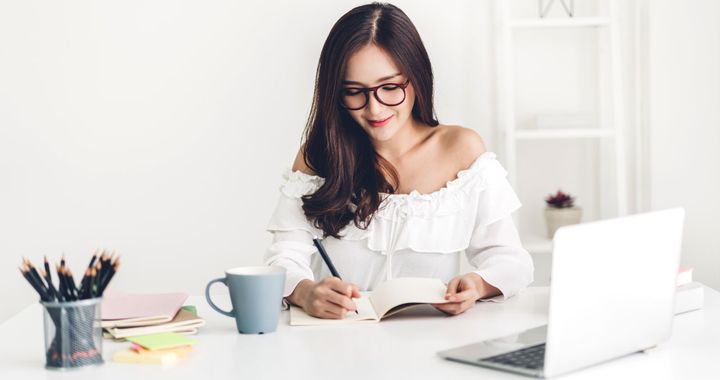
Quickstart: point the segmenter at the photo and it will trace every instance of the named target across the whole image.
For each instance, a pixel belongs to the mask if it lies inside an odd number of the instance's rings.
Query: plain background
[[[134,0],[118,2],[74,1],[0,0],[0,267],[1,321],[38,299],[16,270],[22,255],[39,264],[45,254],[56,262],[64,252],[77,276],[97,247],[115,250],[122,256],[122,267],[111,286],[128,291],[183,291],[199,295],[208,281],[234,266],[259,264],[271,237],[264,229],[275,204],[283,171],[291,165],[307,118],[319,51],[334,21],[361,1],[222,1]],[[688,209],[682,263],[695,267],[696,279],[720,289],[720,236],[717,223],[720,207],[720,3],[712,0],[640,0],[623,2],[620,8],[626,104],[631,212],[682,206]],[[490,151],[495,150],[494,67],[491,1],[396,1],[416,25],[430,54],[435,74],[436,109],[441,122],[474,128],[483,136]],[[537,105],[570,104],[570,112],[592,111],[594,83],[583,80],[592,72],[593,50],[583,47],[590,35],[546,37],[530,33],[519,40],[517,69],[527,74],[518,99],[519,118],[531,117]],[[536,146],[519,157],[523,232],[537,233],[543,230],[542,198],[559,187],[575,192],[591,218],[601,214],[591,199],[603,191],[583,173],[596,159],[586,145],[558,146],[550,143]],[[516,0],[519,12],[535,12],[536,0]],[[594,3],[576,1],[580,14]]]

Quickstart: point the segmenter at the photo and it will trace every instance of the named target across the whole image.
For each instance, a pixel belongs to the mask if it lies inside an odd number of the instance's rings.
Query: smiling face
[[[343,90],[341,94],[345,99],[346,104],[352,102],[351,98],[361,98],[359,104],[364,103],[364,95],[356,89],[373,87],[385,84],[389,85],[377,89],[380,97],[385,103],[393,104],[402,99],[402,91],[396,84],[405,84],[408,79],[397,67],[391,56],[375,45],[369,44],[356,52],[348,59],[346,71],[343,80]],[[392,106],[385,105],[378,101],[375,92],[369,92],[367,103],[364,107],[357,110],[346,110],[350,115],[374,142],[385,142],[391,139],[403,128],[409,128],[409,124],[412,123],[412,111],[414,103],[415,93],[411,82],[405,88],[405,97],[402,103]],[[399,93],[400,97],[395,96]]]

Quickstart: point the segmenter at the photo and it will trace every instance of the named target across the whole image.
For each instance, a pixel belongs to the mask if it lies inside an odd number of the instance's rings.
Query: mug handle
[[[207,284],[205,292],[206,299],[211,308],[220,313],[229,317],[234,317],[233,310],[225,311],[221,309],[212,302],[210,294],[210,289],[212,285],[217,282],[220,282],[227,286],[226,278],[224,277],[222,278],[218,278],[211,281]]]

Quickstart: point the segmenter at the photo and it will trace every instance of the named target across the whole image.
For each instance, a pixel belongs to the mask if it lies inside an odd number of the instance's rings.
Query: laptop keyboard
[[[544,364],[545,350],[545,343],[528,347],[518,350],[486,358],[479,359],[479,361],[489,362],[528,369],[542,369]]]

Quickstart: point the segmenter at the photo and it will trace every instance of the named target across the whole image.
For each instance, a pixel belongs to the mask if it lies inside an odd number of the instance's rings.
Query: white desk
[[[303,379],[412,379],[524,379],[520,376],[444,360],[435,355],[438,350],[505,335],[546,323],[548,288],[529,288],[505,303],[481,303],[462,315],[448,317],[429,307],[388,319],[377,324],[294,327],[288,325],[289,313],[283,312],[277,332],[264,335],[241,335],[236,332],[234,320],[211,311],[202,297],[191,297],[188,303],[196,305],[200,315],[206,318],[207,324],[196,337],[198,343],[190,356],[171,366],[120,364],[111,361],[112,352],[129,347],[128,343],[104,342],[105,365],[66,372],[44,370],[42,311],[39,304],[30,306],[0,326],[2,345],[0,359],[0,379],[26,380],[39,379],[186,379]],[[676,379],[699,379],[720,378],[720,292],[705,288],[705,309],[676,316],[672,339],[649,353],[633,355],[563,377],[563,379],[615,379],[619,378]]]

